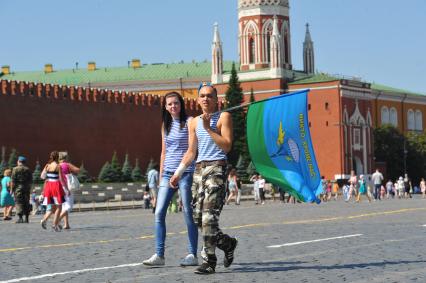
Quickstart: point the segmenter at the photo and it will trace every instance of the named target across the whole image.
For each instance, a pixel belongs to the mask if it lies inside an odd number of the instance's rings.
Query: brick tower
[[[240,68],[242,71],[251,70],[259,70],[267,68],[283,69],[292,70],[291,55],[290,33],[289,6],[288,0],[238,0],[238,6],[239,28],[239,53],[241,65]],[[276,55],[278,59],[280,66],[272,66],[276,61],[273,60]],[[275,55],[270,50],[276,50],[279,53]],[[274,25],[276,30],[274,31]]]

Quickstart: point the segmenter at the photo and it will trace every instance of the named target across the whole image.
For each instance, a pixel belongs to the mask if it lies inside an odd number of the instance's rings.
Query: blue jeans
[[[173,174],[173,172],[163,172],[158,192],[155,216],[155,228],[156,250],[157,255],[162,257],[164,256],[166,232],[166,225],[165,220],[168,207],[173,195],[177,189],[174,189],[169,186],[169,181]],[[180,194],[183,206],[183,210],[185,221],[187,226],[189,243],[188,244],[188,252],[195,256],[197,255],[198,231],[193,219],[192,198],[192,194],[191,189],[193,177],[193,173],[184,173],[181,178],[178,184]]]
[[[374,192],[374,196],[376,200],[379,199],[380,201],[381,197],[380,196],[381,184],[376,184],[374,185],[375,189]]]

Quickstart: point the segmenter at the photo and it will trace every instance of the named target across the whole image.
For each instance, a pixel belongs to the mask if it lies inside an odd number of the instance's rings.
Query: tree
[[[40,161],[36,161],[36,165],[32,175],[34,185],[35,184],[41,184],[43,183],[43,179],[41,179],[41,166],[39,162]]]
[[[251,161],[248,166],[246,170],[246,172],[250,178],[255,172],[256,174],[256,169],[252,161]]]
[[[409,132],[406,137],[407,163],[407,172],[412,181],[413,185],[415,184],[419,184],[421,178],[425,176],[426,168],[426,134],[424,133],[413,132]]]
[[[123,164],[121,180],[124,182],[127,182],[132,181],[132,167],[130,163],[128,158],[128,154],[125,155],[125,160]]]
[[[243,108],[232,111],[233,133],[233,150],[228,154],[228,158],[231,164],[236,164],[236,163],[240,154],[247,156],[246,134],[245,123],[245,114]],[[226,92],[225,97],[226,108],[228,108],[241,105],[244,101],[242,89],[240,85],[235,65],[233,62],[228,88]]]
[[[139,166],[139,161],[140,160],[136,159],[135,164],[135,166],[132,171],[132,180],[136,182],[142,181],[143,180],[143,176],[141,168]]]
[[[115,180],[115,174],[109,162],[106,162],[103,166],[99,174],[98,179],[101,182],[114,182]]]
[[[1,157],[0,166],[0,174],[1,174],[0,176],[3,176],[4,170],[7,169],[6,156],[6,149],[3,145],[2,147]]]
[[[10,155],[9,156],[8,164],[8,168],[14,168],[17,164],[17,162],[18,158],[16,149],[13,148],[11,151]]]
[[[80,168],[79,172],[77,176],[80,182],[81,183],[85,183],[90,182],[92,178],[90,177],[89,173],[85,168],[83,162],[80,167]]]
[[[247,178],[247,173],[246,171],[247,167],[247,163],[242,154],[240,154],[236,167],[237,173],[240,178],[244,180],[248,179]]]
[[[148,176],[149,171],[154,168],[155,164],[155,163],[152,157],[151,157],[150,161],[147,167],[145,175]]]
[[[111,165],[112,177],[112,181],[110,182],[120,182],[121,180],[122,173],[120,164],[118,160],[117,154],[118,153],[114,152],[112,157],[110,167]]]
[[[420,179],[425,176],[426,170],[426,134],[422,132],[408,132],[405,136],[399,132],[395,127],[388,125],[374,129],[375,144],[374,149],[376,161],[383,161],[386,163],[387,173],[387,177],[392,180],[395,180],[406,173],[411,178],[413,186],[419,183]],[[404,157],[406,160],[406,169],[404,166]]]
[[[394,127],[390,125],[384,125],[386,126],[379,127],[374,130],[374,152],[376,161],[381,161],[386,163],[387,173],[387,177],[393,180],[395,180],[404,173],[403,159],[404,157],[404,136]]]

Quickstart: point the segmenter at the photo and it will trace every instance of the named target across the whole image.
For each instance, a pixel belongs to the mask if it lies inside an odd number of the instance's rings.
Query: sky
[[[14,0],[0,0],[1,33],[0,38],[0,65],[10,65],[12,71],[24,71],[43,70],[44,64],[51,63],[56,70],[73,68],[78,61],[80,67],[86,66],[88,61],[95,61],[98,67],[127,66],[127,62],[138,57],[144,63],[164,63],[211,60],[211,45],[213,34],[213,23],[218,22],[223,45],[224,59],[238,61],[238,21],[237,0],[164,0],[160,1],[138,0],[42,0],[36,1]],[[291,49],[294,69],[303,69],[302,46],[305,34],[305,24],[309,22],[315,50],[315,66],[318,72],[358,77],[368,81],[426,94],[426,0],[290,0]]]

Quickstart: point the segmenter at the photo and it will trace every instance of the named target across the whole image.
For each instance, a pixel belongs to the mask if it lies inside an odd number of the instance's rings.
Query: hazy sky
[[[133,58],[140,58],[143,63],[174,62],[210,59],[213,23],[218,22],[223,43],[225,60],[238,60],[237,33],[237,0],[164,0],[160,1],[138,0],[43,0],[35,1],[13,0],[0,0],[1,35],[0,40],[0,65],[10,65],[13,71],[42,70],[45,63],[52,63],[55,69],[72,68],[78,61],[81,68],[92,60],[102,67],[124,66]],[[317,71],[350,76],[356,76],[368,81],[419,92],[426,93],[426,0],[290,0],[290,16],[292,40],[292,61],[295,69],[302,69],[302,47],[305,31],[305,23],[309,21],[315,49]]]

